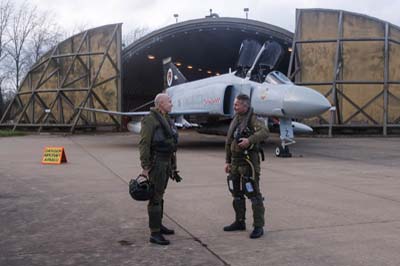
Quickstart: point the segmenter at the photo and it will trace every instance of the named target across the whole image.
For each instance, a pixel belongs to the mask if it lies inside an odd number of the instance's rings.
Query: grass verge
[[[0,137],[6,137],[17,136],[21,136],[25,135],[25,133],[20,131],[4,130],[0,130]]]

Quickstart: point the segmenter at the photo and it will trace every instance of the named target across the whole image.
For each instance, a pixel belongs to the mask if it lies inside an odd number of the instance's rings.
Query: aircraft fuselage
[[[170,95],[173,105],[172,113],[178,113],[189,110],[203,111],[207,112],[211,115],[228,116],[233,116],[233,102],[235,97],[241,93],[249,95],[255,113],[261,116],[286,117],[293,118],[305,118],[318,115],[325,111],[330,107],[330,103],[323,95],[316,91],[306,87],[298,86],[294,84],[278,84],[260,83],[238,77],[232,73],[227,74],[173,86],[167,89],[167,93]]]

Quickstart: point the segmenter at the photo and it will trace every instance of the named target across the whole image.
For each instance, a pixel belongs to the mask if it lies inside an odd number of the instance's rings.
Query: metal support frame
[[[396,27],[384,21],[384,37],[372,38],[344,38],[343,33],[344,13],[348,12],[338,10],[338,31],[336,39],[301,40],[298,31],[300,27],[301,19],[303,12],[301,9],[296,12],[296,26],[288,72],[288,77],[301,76],[301,68],[296,65],[292,74],[293,63],[296,64],[296,56],[301,57],[297,48],[298,45],[309,45],[315,43],[336,43],[336,49],[332,82],[303,82],[296,78],[296,84],[307,86],[316,86],[331,85],[331,89],[324,95],[327,97],[331,94],[331,99],[336,108],[332,111],[336,114],[328,120],[332,120],[326,123],[329,127],[329,134],[332,135],[332,127],[342,127],[350,122],[355,117],[360,113],[364,116],[375,126],[382,126],[382,135],[386,136],[388,133],[388,127],[396,127],[400,120],[400,116],[389,123],[389,96],[400,101],[400,98],[391,93],[390,88],[390,84],[400,84],[400,80],[390,80],[389,73],[389,62],[390,52],[389,45],[400,45],[400,41],[392,39],[389,35],[391,27]],[[383,80],[374,80],[370,81],[362,80],[343,80],[343,64],[342,57],[343,49],[342,47],[345,42],[382,42],[384,47],[383,52],[384,59]],[[357,105],[354,101],[338,88],[338,85],[347,85],[349,84],[372,85],[374,84],[383,86],[383,90],[369,100],[361,106]],[[365,109],[373,103],[380,100],[383,102],[383,118],[381,123],[375,120]],[[341,101],[345,101],[355,108],[355,112],[351,114],[345,119],[343,119]]]
[[[78,107],[88,106],[93,108],[95,100],[102,108],[109,110],[107,106],[96,93],[94,89],[109,82],[116,81],[117,108],[121,109],[121,24],[102,26],[105,27],[112,27],[104,51],[92,51],[90,45],[91,32],[99,28],[88,30],[66,40],[71,42],[68,48],[69,51],[65,53],[60,53],[60,44],[67,44],[63,42],[55,46],[51,52],[32,67],[21,84],[19,91],[11,102],[7,107],[0,121],[0,125],[11,125],[14,130],[19,127],[37,128],[39,132],[44,129],[59,128],[69,129],[72,133],[75,129],[82,128],[95,127],[100,124],[97,123],[96,114],[91,114],[88,118]],[[106,59],[110,63],[114,71],[112,76],[104,80],[98,81],[98,77],[101,75],[103,66]],[[78,92],[85,92],[82,101],[77,102],[65,93]],[[109,52],[113,42],[117,50],[115,56],[117,60],[113,60]],[[70,75],[74,70],[74,66],[78,66],[82,68],[84,72],[74,76]],[[56,94],[50,103],[40,96],[46,94]],[[113,116],[109,115],[112,120],[112,125],[118,128],[120,127],[120,121]],[[100,59],[100,63],[96,69],[93,69],[92,60],[95,56]],[[50,88],[43,86],[52,79],[57,83],[54,88]],[[72,110],[72,114],[69,118],[65,116],[65,108]],[[33,82],[32,73],[40,73],[38,79]],[[5,120],[9,117],[14,118],[13,124],[7,124]],[[20,97],[26,94],[29,98],[23,101]],[[37,107],[41,108],[43,112],[35,114],[35,110],[38,111]],[[84,88],[78,83],[86,80]],[[73,42],[77,40],[80,41],[75,46]],[[53,111],[57,111],[58,115],[54,115]],[[66,57],[71,59],[65,62]],[[62,61],[64,64],[61,68]]]
[[[292,76],[293,63],[296,64],[295,71],[293,72],[295,76],[296,72],[297,74],[297,69],[301,69],[299,68],[298,68],[296,63],[299,62],[296,60],[295,62],[295,57],[294,57],[296,53],[297,41],[299,37],[299,31],[300,31],[299,27],[300,17],[301,13],[296,11],[296,24],[293,42],[292,43],[292,51],[290,57],[289,66],[287,74],[287,75],[290,79],[294,78]]]
[[[384,84],[383,95],[384,99],[383,110],[384,110],[383,117],[383,135],[386,136],[387,134],[388,114],[388,93],[389,87],[388,83],[389,77],[389,30],[389,24],[385,22],[385,32],[384,53]]]
[[[337,83],[338,77],[340,73],[340,69],[338,69],[339,65],[339,61],[340,61],[342,56],[341,53],[342,52],[340,39],[343,37],[343,11],[340,11],[339,15],[338,24],[338,29],[336,45],[335,64],[334,68],[332,85],[331,89],[332,95],[332,101],[333,103],[336,108],[335,116],[333,118],[333,124],[337,123],[335,122],[337,121],[340,125],[341,123],[341,118],[339,114],[341,109],[339,105],[338,96]]]
[[[95,84],[105,61],[107,59],[107,55],[116,35],[118,28],[118,24],[114,29],[113,34],[112,32],[112,37],[109,42],[105,51],[98,70],[95,75],[95,76],[91,82],[88,93],[87,94],[81,104],[80,107],[84,107],[86,104],[89,98],[92,94],[97,95],[92,91],[94,87],[98,86],[100,84]],[[72,126],[70,131],[73,133],[80,118],[81,112],[82,114],[82,109],[78,109],[78,113]],[[119,126],[119,122],[116,120],[114,116],[110,115],[114,122]],[[102,107],[107,110],[109,109],[101,102]]]

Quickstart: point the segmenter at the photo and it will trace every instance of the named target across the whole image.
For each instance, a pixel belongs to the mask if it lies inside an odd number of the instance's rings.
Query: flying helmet
[[[148,177],[141,174],[137,177],[132,179],[129,183],[129,193],[133,199],[134,199],[138,201],[146,201],[150,199],[154,194],[154,185],[150,183]]]

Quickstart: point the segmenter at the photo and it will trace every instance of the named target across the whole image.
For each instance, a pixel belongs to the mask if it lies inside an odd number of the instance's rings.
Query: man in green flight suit
[[[264,216],[265,210],[263,202],[264,199],[260,191],[259,183],[260,175],[260,161],[259,154],[261,150],[260,142],[268,138],[269,132],[267,128],[263,122],[258,120],[250,105],[250,99],[248,95],[240,94],[234,99],[234,105],[235,115],[229,127],[225,148],[226,154],[226,159],[225,172],[229,173],[228,178],[228,185],[233,197],[233,206],[235,213],[235,221],[230,225],[223,227],[224,231],[240,231],[246,229],[245,220],[245,195],[251,200],[253,213],[253,226],[254,228],[249,238],[260,238],[264,233]]]
[[[148,176],[150,181],[154,186],[154,195],[149,201],[148,206],[149,226],[151,233],[150,242],[161,245],[168,245],[170,242],[162,235],[167,235],[174,234],[174,230],[170,230],[162,224],[164,202],[163,197],[168,181],[170,177],[177,182],[182,181],[176,169],[176,152],[178,136],[176,128],[168,115],[172,108],[172,103],[170,98],[167,94],[161,93],[155,97],[155,107],[150,109],[150,114],[143,118],[141,124],[140,139],[139,146],[142,171],[142,175]]]

